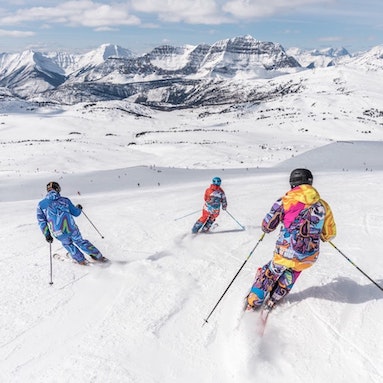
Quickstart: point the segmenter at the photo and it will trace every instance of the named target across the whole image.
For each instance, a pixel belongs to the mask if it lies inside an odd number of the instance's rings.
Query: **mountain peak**
[[[243,80],[250,81],[257,79],[268,79],[313,68],[347,64],[376,71],[381,70],[383,63],[383,46],[379,46],[363,54],[351,57],[345,48],[338,49],[330,48],[308,51],[290,49],[286,51],[279,43],[258,40],[249,34],[217,41],[213,44],[185,45],[178,47],[163,45],[157,47],[147,54],[135,57],[131,51],[114,44],[106,43],[93,50],[83,54],[73,54],[62,52],[43,53],[30,50],[14,54],[0,53],[0,86],[9,89],[16,96],[32,99],[38,95],[42,99],[73,103],[84,100],[117,99],[131,97],[143,103],[154,97],[163,100],[164,104],[177,105],[183,102],[194,102],[194,94],[199,95],[198,102],[203,103],[203,98],[209,99],[226,97],[225,93],[217,98],[211,94],[218,91],[213,87],[217,81],[222,84],[229,80],[243,84]],[[210,85],[214,88],[202,96],[204,88],[209,89]]]
[[[268,77],[267,71],[290,68],[300,68],[299,63],[293,58],[288,56],[282,46],[276,43],[260,41],[249,35],[236,37],[219,41],[212,45],[205,61],[205,69],[216,75],[232,76],[241,71],[247,72],[247,76],[258,77]]]
[[[123,48],[118,45],[108,43],[106,44],[102,44],[99,48],[94,51],[95,52],[99,53],[102,57],[103,61],[108,59],[109,58],[113,57],[118,58],[129,58],[133,57],[133,55],[131,51],[127,49]]]

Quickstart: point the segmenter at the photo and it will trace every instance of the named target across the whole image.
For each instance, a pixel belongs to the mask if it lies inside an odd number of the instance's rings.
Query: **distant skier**
[[[273,231],[281,224],[280,234],[277,240],[272,260],[257,270],[254,283],[247,298],[247,309],[256,308],[262,305],[265,298],[270,294],[266,304],[266,309],[271,310],[272,306],[289,293],[300,274],[302,270],[312,266],[319,256],[320,240],[328,241],[336,236],[336,226],[330,206],[322,199],[316,189],[312,186],[313,176],[310,170],[304,169],[296,169],[291,172],[290,179],[291,190],[275,202],[270,211],[263,220],[262,229],[266,234]]]
[[[206,189],[204,196],[205,203],[202,212],[202,216],[197,220],[192,229],[192,233],[196,233],[202,228],[201,232],[208,232],[214,222],[220,213],[220,208],[222,204],[222,210],[226,210],[227,206],[227,202],[225,193],[221,186],[221,178],[217,177],[212,178],[212,183],[209,188]]]
[[[86,265],[88,262],[81,251],[85,252],[93,259],[100,262],[106,262],[107,260],[94,245],[87,240],[83,239],[73,217],[79,216],[82,211],[82,206],[78,205],[74,206],[72,202],[68,198],[60,196],[61,188],[57,182],[49,182],[47,185],[47,194],[45,198],[38,203],[37,210],[37,217],[38,223],[42,232],[45,237],[47,242],[52,243],[54,237],[60,241],[72,258],[80,264]]]

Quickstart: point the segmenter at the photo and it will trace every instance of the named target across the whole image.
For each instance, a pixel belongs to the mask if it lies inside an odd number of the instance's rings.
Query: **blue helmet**
[[[220,186],[221,184],[221,178],[217,177],[214,177],[212,180],[212,184],[215,185]]]

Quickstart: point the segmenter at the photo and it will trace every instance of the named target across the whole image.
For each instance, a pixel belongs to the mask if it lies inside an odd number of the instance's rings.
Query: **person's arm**
[[[322,231],[321,236],[321,240],[324,242],[331,241],[336,235],[336,225],[332,211],[328,203],[321,199],[321,203],[324,205],[325,209],[325,217]]]
[[[283,218],[283,211],[282,198],[279,198],[273,205],[269,212],[267,213],[262,222],[262,229],[265,233],[269,233],[275,230]]]
[[[36,213],[37,219],[40,229],[42,232],[47,241],[51,243],[53,240],[53,238],[49,230],[47,219],[45,215],[45,214],[40,206],[41,205],[38,205]]]
[[[227,209],[227,199],[224,191],[222,189],[222,200],[221,198],[222,209],[225,210]]]
[[[80,215],[82,211],[82,206],[80,205],[74,206],[74,204],[68,199],[67,198],[69,210],[70,214],[71,214],[76,217]]]
[[[205,191],[204,196],[204,200],[205,202],[209,202],[210,198],[211,191],[210,188],[207,188]]]

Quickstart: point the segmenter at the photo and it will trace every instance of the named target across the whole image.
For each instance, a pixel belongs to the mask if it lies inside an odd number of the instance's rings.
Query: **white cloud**
[[[334,0],[260,0],[256,1],[252,0],[227,0],[223,6],[224,11],[231,14],[235,19],[258,19],[286,12],[296,11],[298,9],[302,9],[303,7],[315,5],[322,5],[330,3],[334,3]]]
[[[98,27],[94,29],[95,31],[100,32],[111,32],[119,30],[117,28],[113,28],[108,26],[104,26],[102,27]]]
[[[23,38],[33,36],[35,35],[35,33],[30,31],[9,30],[6,30],[0,29],[0,36],[9,37],[19,38]]]
[[[375,18],[374,13],[380,15],[379,11],[373,13],[371,4],[376,6],[379,10],[377,0],[365,0],[368,6],[362,6],[358,0],[126,0],[116,0],[116,2],[100,0],[71,0],[62,2],[55,0],[26,1],[18,0],[18,4],[14,2],[0,6],[0,26],[30,25],[29,23],[36,23],[62,24],[68,26],[83,26],[91,28],[115,28],[132,25],[151,26],[159,22],[175,23],[180,22],[192,24],[218,25],[228,23],[239,23],[243,21],[255,21],[272,16],[283,15],[302,14],[326,17],[338,15],[340,17],[354,16],[360,14],[364,19]]]
[[[150,14],[155,14],[159,20],[169,22],[184,22],[192,24],[219,24],[231,21],[223,11],[222,12],[221,2],[216,0],[155,0],[132,0],[131,3],[132,9],[139,12]]]
[[[39,21],[47,23],[65,24],[73,26],[101,27],[105,26],[126,25],[136,25],[140,23],[139,18],[129,13],[126,3],[120,3],[106,4],[89,0],[82,0],[78,1],[69,1],[57,4],[56,6],[45,7],[41,6],[28,8],[24,8],[0,17],[0,21],[1,25],[18,25],[22,23]]]
[[[334,3],[335,0],[155,0],[132,0],[131,5],[133,9],[139,12],[157,15],[158,19],[170,22],[179,22],[209,24],[218,24],[230,22],[234,23],[243,20],[259,19],[290,10],[312,5],[321,5],[329,3]]]

